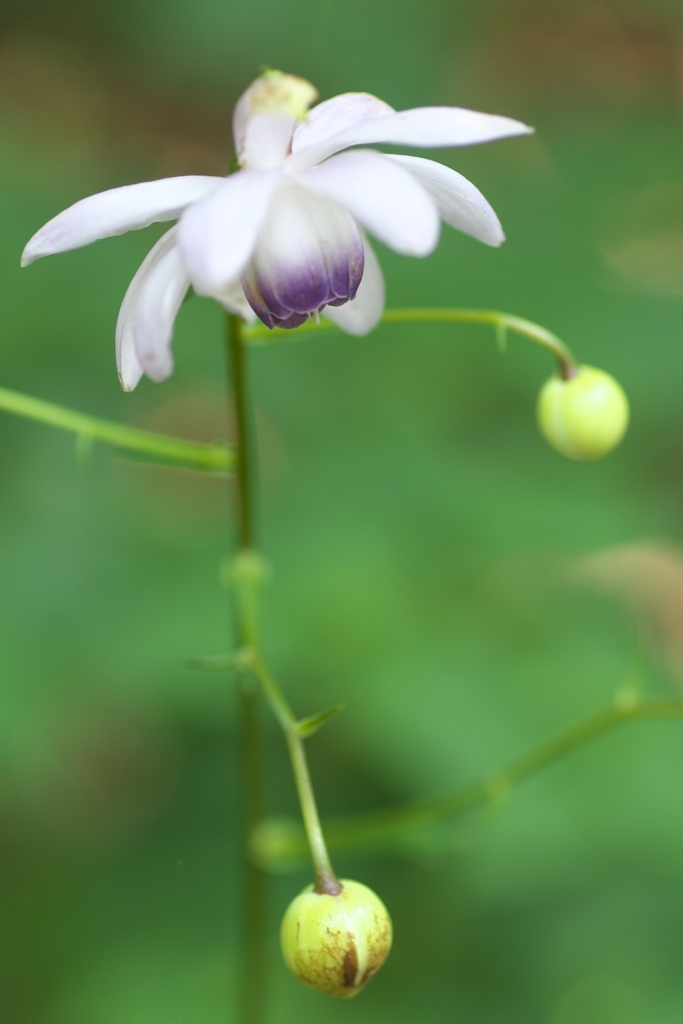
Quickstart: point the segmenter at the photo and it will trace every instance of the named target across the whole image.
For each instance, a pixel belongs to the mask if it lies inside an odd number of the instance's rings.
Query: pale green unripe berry
[[[392,938],[391,920],[384,904],[371,889],[355,881],[341,880],[342,889],[338,895],[317,894],[310,885],[292,901],[285,914],[281,929],[281,944],[285,962],[294,975],[310,987],[329,994],[349,998],[355,996],[383,964],[390,950]]]
[[[619,444],[627,429],[629,418],[629,405],[625,394],[618,382],[609,373],[587,366],[580,366],[575,374],[566,380],[556,375],[547,380],[540,393],[537,406],[538,421],[542,433],[551,446],[568,458],[579,461],[597,460],[605,456]]]

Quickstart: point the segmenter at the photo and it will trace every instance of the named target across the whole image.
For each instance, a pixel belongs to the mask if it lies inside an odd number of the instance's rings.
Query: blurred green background
[[[422,262],[379,250],[391,305],[464,305],[506,309],[556,330],[583,360],[614,372],[632,397],[633,425],[624,447],[601,465],[572,465],[544,447],[533,422],[536,393],[553,366],[546,354],[515,337],[503,357],[484,327],[382,327],[363,340],[330,333],[254,350],[252,362],[262,456],[262,547],[275,568],[266,608],[267,650],[285,689],[301,715],[344,700],[348,708],[309,743],[312,767],[324,815],[368,808],[466,783],[609,702],[628,669],[635,626],[651,639],[648,693],[675,697],[683,679],[683,358],[683,12],[679,0],[555,3],[542,0],[250,0],[29,1],[0,12],[0,271],[3,385],[132,424],[207,441],[227,435],[220,309],[201,299],[185,305],[177,322],[174,378],[121,395],[114,368],[113,327],[126,284],[161,228],[127,235],[18,271],[22,245],[43,222],[81,196],[133,181],[185,173],[226,173],[232,104],[264,63],[311,78],[324,98],[348,90],[372,91],[396,107],[451,103],[509,115],[536,125],[537,136],[438,155],[481,187],[501,217],[509,241],[497,252],[445,228],[437,254]],[[226,481],[124,462],[100,447],[84,472],[67,435],[1,415],[0,707],[0,1018],[10,1024],[213,1024],[233,1020],[240,937],[234,681],[220,675],[193,675],[182,666],[186,657],[228,649],[228,602],[218,578],[231,538]],[[442,1024],[680,1024],[683,998],[683,726],[672,722],[629,725],[523,785],[502,807],[446,825],[378,857],[338,855],[337,871],[375,886],[391,909],[397,934],[391,959],[369,989],[350,1005],[310,992],[291,979],[279,959],[276,927],[287,902],[309,880],[307,871],[273,877],[270,1021]],[[270,737],[269,792],[274,814],[297,813],[281,737],[265,714]]]

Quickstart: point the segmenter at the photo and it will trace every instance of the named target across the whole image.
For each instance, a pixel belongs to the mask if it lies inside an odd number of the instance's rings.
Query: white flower
[[[233,132],[240,170],[228,177],[183,176],[116,188],[81,200],[46,224],[26,245],[21,264],[160,221],[179,220],[154,246],[132,280],[122,304],[116,330],[117,367],[123,390],[132,391],[144,372],[157,382],[169,376],[173,367],[170,345],[174,320],[189,286],[250,321],[257,315],[266,325],[293,328],[321,312],[351,334],[366,334],[379,321],[384,305],[384,285],[378,262],[363,233],[363,228],[400,254],[423,257],[436,248],[441,220],[495,247],[505,240],[499,221],[489,203],[469,181],[451,169],[428,159],[386,154],[358,147],[378,143],[427,148],[472,145],[532,131],[516,120],[452,107],[425,107],[398,112],[370,94],[348,92],[308,109],[318,95],[308,81],[269,71],[248,88],[234,108]]]

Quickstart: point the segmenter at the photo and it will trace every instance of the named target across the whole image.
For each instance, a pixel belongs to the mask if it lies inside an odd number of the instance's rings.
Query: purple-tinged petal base
[[[376,256],[367,239],[364,237],[365,259],[363,277],[355,298],[336,309],[334,303],[327,304],[323,314],[345,332],[359,337],[368,333],[378,324],[384,310],[385,292],[383,276]]]
[[[242,278],[245,295],[253,310],[267,326],[289,329],[297,327],[328,305],[339,306],[354,298],[362,279],[364,264],[363,241],[354,219],[334,203],[317,196],[294,184],[287,184],[278,190],[261,233],[257,246]]]

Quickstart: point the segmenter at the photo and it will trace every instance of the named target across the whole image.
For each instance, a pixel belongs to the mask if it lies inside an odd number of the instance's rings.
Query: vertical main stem
[[[246,551],[252,548],[254,537],[254,476],[255,440],[251,427],[251,417],[248,401],[247,370],[246,365],[246,347],[243,340],[241,321],[235,316],[227,314],[227,327],[230,369],[231,397],[235,417],[236,443],[236,478],[238,515],[238,549]]]
[[[254,542],[256,441],[253,429],[247,382],[246,349],[241,321],[235,316],[227,315],[227,339],[230,369],[230,398],[235,417],[236,449],[236,500],[238,517],[236,565],[240,565],[239,580],[236,584],[236,622],[238,646],[250,652],[253,674],[243,676],[241,684],[241,752],[244,836],[244,964],[242,998],[242,1024],[262,1024],[264,1018],[267,969],[267,881],[264,872],[253,862],[248,846],[249,838],[264,815],[263,743],[257,707],[254,680],[258,681],[285,734],[315,871],[315,892],[337,895],[342,889],[330,862],[319,818],[302,738],[293,712],[267,668],[260,653],[257,616],[257,584],[253,578],[260,573]]]
[[[253,862],[247,845],[251,834],[265,813],[263,740],[257,702],[257,691],[252,678],[246,675],[242,678],[240,690],[240,752],[242,789],[243,863],[242,959],[243,963],[240,1016],[241,1024],[261,1024],[265,1019],[265,979],[267,975],[267,913],[268,895],[266,874]],[[253,444],[246,375],[246,354],[241,332],[241,324],[237,317],[227,316],[227,342],[230,378],[230,401],[234,413],[237,455],[236,470],[236,503],[238,511],[236,545],[239,554],[249,554],[254,540]],[[236,617],[237,641],[239,646],[254,645],[255,624],[238,613]]]
[[[268,881],[265,872],[254,863],[248,847],[249,838],[265,812],[262,747],[262,730],[256,698],[258,692],[246,682],[240,689],[240,752],[242,783],[242,839],[243,843],[242,942],[239,947],[242,964],[239,1019],[242,1024],[263,1024],[266,1018],[266,987],[268,952],[267,946],[268,922]]]

